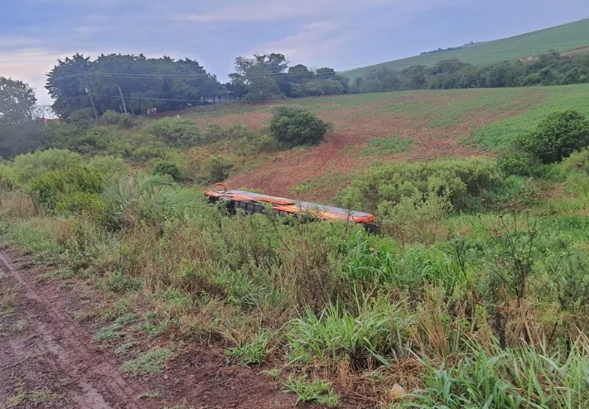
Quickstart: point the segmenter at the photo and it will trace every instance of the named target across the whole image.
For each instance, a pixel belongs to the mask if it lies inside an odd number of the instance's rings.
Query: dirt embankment
[[[20,251],[2,249],[0,256],[0,408],[74,408],[95,409],[118,408],[139,408],[143,409],[173,407],[207,409],[220,408],[254,408],[258,409],[294,407],[296,397],[283,393],[279,384],[249,368],[228,365],[221,351],[197,346],[176,351],[176,357],[169,361],[163,372],[140,377],[130,377],[121,373],[119,368],[122,363],[113,352],[93,341],[93,330],[90,323],[76,318],[97,300],[92,298],[93,290],[84,283],[40,280],[48,269],[35,264]]]

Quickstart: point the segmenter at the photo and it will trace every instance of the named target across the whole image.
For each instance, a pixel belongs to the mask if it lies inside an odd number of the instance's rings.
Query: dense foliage
[[[273,116],[270,122],[270,131],[273,137],[280,143],[286,146],[312,145],[322,141],[325,135],[329,129],[330,125],[322,121],[309,111],[303,108],[295,106],[281,106],[273,109]]]
[[[43,128],[40,118],[34,118],[34,112],[36,100],[33,89],[29,86],[21,81],[0,77],[0,156],[6,158],[10,158],[33,149],[40,145],[43,137]]]
[[[110,110],[118,112],[126,111],[136,114],[145,114],[149,108],[157,108],[161,110],[176,110],[205,103],[212,98],[220,95],[221,87],[215,76],[211,75],[197,62],[189,59],[177,60],[168,57],[156,58],[148,58],[142,55],[123,55],[119,54],[101,55],[95,60],[76,54],[58,62],[49,74],[46,87],[55,102],[52,107],[56,114],[66,120],[79,110],[89,110],[90,115],[101,115]]]
[[[589,146],[589,120],[582,114],[574,110],[570,109],[551,114],[540,123],[535,131],[521,136],[515,143],[517,149],[530,155],[543,163],[555,163],[569,156],[574,152]]]
[[[285,55],[273,53],[268,55],[256,55],[252,58],[238,57],[235,62],[236,72],[230,75],[231,82],[227,85],[237,98],[243,98],[250,102],[261,102],[282,97],[300,97],[330,95],[347,93],[349,89],[349,79],[336,73],[332,68],[323,68],[313,71],[301,64],[289,67]]]

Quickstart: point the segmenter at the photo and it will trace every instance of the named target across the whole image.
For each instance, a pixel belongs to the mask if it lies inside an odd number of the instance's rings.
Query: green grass
[[[11,396],[6,399],[2,408],[33,407],[43,407],[51,402],[59,401],[63,399],[63,396],[49,391],[45,389],[41,390],[27,391],[22,384],[13,393]]]
[[[243,343],[233,348],[228,349],[225,351],[225,355],[235,362],[247,365],[261,365],[268,353],[268,344],[270,340],[270,335],[264,332],[260,332],[251,343]]]
[[[527,57],[531,53],[535,56],[554,50],[559,51],[567,51],[582,47],[589,46],[589,18],[580,21],[508,38],[491,41],[477,43],[458,50],[415,56],[342,72],[342,74],[350,78],[362,77],[375,68],[386,67],[390,69],[399,70],[415,65],[434,66],[438,61],[456,58],[464,62],[479,66],[483,66],[508,60],[516,60],[521,57]]]
[[[360,151],[359,154],[363,156],[384,156],[391,155],[408,151],[411,149],[412,140],[411,139],[396,137],[392,137],[390,138],[374,139],[369,142],[368,146]]]
[[[133,314],[125,314],[116,319],[113,323],[98,330],[94,336],[94,341],[102,341],[117,338],[122,338],[125,334],[123,330],[126,325],[132,322],[135,318]]]
[[[297,377],[289,376],[289,377],[284,386],[288,392],[297,393],[297,404],[300,402],[311,402],[330,407],[335,407],[339,405],[339,397],[328,382],[319,379],[307,380],[306,376]]]
[[[536,88],[536,90],[545,92],[546,96],[535,102],[530,109],[516,116],[490,124],[475,131],[475,139],[478,144],[486,148],[493,150],[497,150],[507,146],[514,138],[521,134],[534,130],[539,123],[549,114],[557,110],[574,109],[584,114],[589,114],[589,104],[587,103],[589,92],[589,84],[580,85],[562,86],[542,88]],[[522,89],[513,89],[512,91],[517,92]],[[509,90],[500,90],[506,92]]]
[[[173,352],[168,349],[157,348],[145,353],[137,358],[126,362],[120,368],[121,372],[133,375],[139,375],[148,374],[156,372],[161,372],[164,364],[173,356]]]
[[[7,291],[0,292],[0,318],[8,317],[12,315],[14,312],[16,301],[16,293],[14,289],[6,290]]]

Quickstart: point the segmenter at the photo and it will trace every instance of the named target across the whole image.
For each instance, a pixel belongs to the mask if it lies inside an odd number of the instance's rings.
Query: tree
[[[75,55],[62,61],[58,59],[58,64],[49,72],[46,87],[49,94],[55,101],[52,107],[54,111],[60,118],[65,119],[69,117],[73,111],[91,107],[89,96],[86,90],[88,89],[87,76],[90,70],[90,59],[80,54],[76,53]]]
[[[279,142],[289,147],[295,146],[316,144],[322,140],[329,129],[330,125],[322,121],[309,111],[303,108],[295,106],[281,106],[273,109],[273,116],[270,123],[270,131],[273,137]]]
[[[33,117],[36,100],[34,92],[30,86],[21,81],[0,77],[0,155],[5,158],[10,158],[27,151],[32,150],[40,145],[42,137],[42,122]]]
[[[232,82],[236,88],[244,85],[248,88],[245,97],[251,102],[261,102],[269,100],[281,94],[280,83],[284,90],[287,77],[283,75],[288,67],[288,63],[284,55],[275,53],[267,55],[259,55],[255,54],[253,58],[237,57],[235,63],[236,73],[230,75]]]

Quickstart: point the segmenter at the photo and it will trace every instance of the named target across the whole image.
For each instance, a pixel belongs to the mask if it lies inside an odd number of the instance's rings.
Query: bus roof
[[[323,213],[332,213],[343,217],[362,218],[373,218],[374,216],[368,213],[353,211],[336,207],[323,205],[307,202],[272,196],[240,190],[229,190],[225,191],[220,191],[216,193],[223,195],[240,196],[251,198],[253,200],[271,203],[282,206],[296,206],[302,210],[315,211],[319,211]]]

